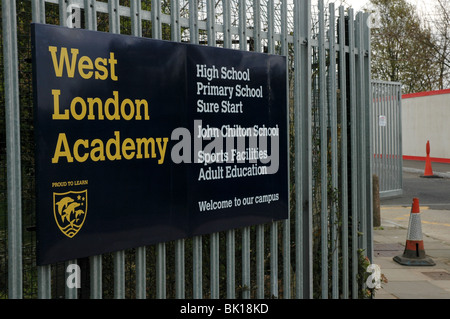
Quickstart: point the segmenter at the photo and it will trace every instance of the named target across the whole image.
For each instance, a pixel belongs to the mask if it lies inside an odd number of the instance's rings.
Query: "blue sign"
[[[37,263],[41,265],[194,236],[284,219],[288,217],[288,147],[286,58],[281,56],[179,43],[47,25],[33,24],[32,31],[36,154],[37,224]]]

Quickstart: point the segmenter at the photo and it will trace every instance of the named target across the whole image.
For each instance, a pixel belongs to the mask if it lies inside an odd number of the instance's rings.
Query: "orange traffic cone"
[[[422,235],[421,222],[419,202],[419,198],[414,198],[411,211],[408,229],[406,244],[405,249],[403,255],[394,257],[393,260],[403,265],[412,266],[434,266],[435,264],[433,260],[425,255],[425,251],[424,246]]]
[[[430,154],[430,143],[431,142],[427,141],[426,148],[426,156],[425,169],[423,177],[434,177],[434,176],[431,163]]]

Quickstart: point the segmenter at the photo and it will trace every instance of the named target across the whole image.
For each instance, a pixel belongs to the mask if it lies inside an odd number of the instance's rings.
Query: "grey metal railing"
[[[47,5],[57,6],[60,25],[67,26],[72,7],[78,8],[83,18],[83,29],[98,30],[99,14],[108,16],[109,32],[119,33],[123,25],[121,18],[129,22],[131,35],[143,36],[143,23],[151,23],[151,38],[186,42],[284,55],[288,56],[290,109],[291,181],[291,214],[287,221],[227,231],[223,238],[218,233],[188,239],[193,251],[187,252],[187,240],[177,240],[170,252],[167,242],[154,246],[155,287],[147,287],[146,280],[149,269],[147,247],[136,248],[134,265],[135,277],[135,298],[147,298],[147,289],[155,289],[157,298],[218,298],[222,295],[228,298],[272,297],[281,298],[359,298],[364,285],[358,268],[362,253],[372,261],[372,129],[372,98],[370,76],[370,31],[367,24],[368,14],[358,13],[355,17],[352,9],[336,8],[332,2],[326,9],[323,0],[313,5],[310,0],[196,1],[179,0],[165,1],[128,0],[120,5],[119,0],[100,1],[92,0],[22,0],[32,6],[32,22],[47,23]],[[20,1],[2,0],[3,59],[6,117],[8,220],[8,298],[23,298],[22,283],[21,200],[19,88],[18,71],[16,4]],[[89,260],[90,298],[103,298],[103,256],[90,256]],[[113,253],[114,298],[124,298],[127,284],[125,277],[125,251]],[[52,298],[52,266],[42,266],[37,269],[38,298]],[[175,296],[168,296],[166,277],[168,260],[175,256]],[[226,269],[226,285],[221,287],[219,279],[222,264]],[[203,261],[206,238],[210,250],[208,266]],[[187,253],[192,255],[192,273],[186,273]],[[66,287],[65,298],[77,298],[77,291]],[[192,294],[186,295],[187,277],[192,278]],[[209,291],[205,293],[205,271],[209,271]],[[225,247],[225,255],[220,255],[221,247]],[[67,261],[67,265],[78,261]]]
[[[373,106],[374,114],[372,124],[374,132],[373,137],[373,148],[374,152],[373,157],[373,171],[379,178],[380,197],[385,197],[401,195],[403,191],[402,176],[403,159],[402,158],[402,130],[401,107],[401,84],[394,82],[372,81]]]

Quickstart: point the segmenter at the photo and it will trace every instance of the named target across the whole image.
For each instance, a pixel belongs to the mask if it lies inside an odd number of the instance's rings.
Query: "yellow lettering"
[[[143,106],[145,115],[144,118],[145,120],[149,120],[149,116],[148,103],[145,99],[140,100],[136,99],[135,101],[136,105],[136,120],[142,120],[141,111],[141,106]]]
[[[78,139],[70,147],[65,133],[60,133],[57,140],[54,154],[52,158],[52,163],[58,164],[61,158],[65,158],[68,164],[75,161],[81,163],[91,160],[95,162],[108,160],[113,161],[119,161],[123,159],[129,160],[147,158],[156,158],[158,164],[164,164],[167,147],[169,141],[169,137],[159,138],[136,138],[138,139],[127,138],[121,140],[121,131],[114,131],[114,136],[110,138],[105,142],[100,139],[94,139],[91,141],[87,139]]]
[[[106,80],[110,73],[111,80],[118,81],[118,77],[116,74],[116,66],[118,61],[115,57],[113,52],[110,52],[109,59],[105,58],[99,57],[94,60],[87,56],[81,56],[79,60],[77,61],[79,50],[75,48],[70,48],[70,56],[66,47],[61,47],[58,57],[58,47],[50,46],[48,48],[51,55],[54,69],[56,77],[62,77],[65,69],[68,77],[73,78],[75,73],[76,65],[78,62],[78,72],[83,79],[90,79],[95,74],[94,79]],[[109,62],[110,72],[108,73],[107,66]]]
[[[118,91],[113,91],[114,98],[108,98],[105,103],[105,106],[104,104],[106,118],[109,120],[120,120],[119,110],[118,97]],[[114,108],[114,111],[112,115],[110,112],[110,105],[112,104]]]
[[[103,161],[105,160],[104,149],[104,142],[99,139],[94,139],[91,143],[91,147],[98,145],[98,146],[92,149],[91,152],[91,159],[96,162],[99,161]],[[98,155],[95,154],[98,153]]]
[[[106,67],[105,67],[107,63],[107,59],[105,58],[97,58],[95,61],[96,72],[95,73],[95,79],[106,80],[108,76],[108,72]],[[101,72],[102,74],[99,73]]]
[[[101,99],[97,97],[98,98],[89,98],[87,99],[89,107],[88,121],[89,120],[95,120],[95,117],[93,109],[94,109],[94,104],[97,104],[98,114],[98,118],[99,120],[103,120],[104,118],[103,112],[102,103]]]
[[[163,142],[165,143],[161,146],[161,138],[156,138],[156,142],[157,142],[160,155],[160,159],[158,160],[158,164],[160,164],[164,163],[164,160],[167,146],[168,140],[168,138],[163,138]]]
[[[80,97],[76,97],[72,100],[70,108],[71,112],[71,113],[74,119],[78,120],[82,120],[86,115],[87,109],[85,101]],[[79,104],[81,105],[81,112],[79,113],[76,112],[76,105]]]
[[[118,78],[115,73],[115,65],[117,64],[117,60],[114,57],[114,53],[112,52],[110,52],[110,59],[108,60],[110,65],[111,76],[111,80],[116,81],[118,80]]]
[[[135,153],[135,144],[133,140],[129,138],[127,138],[123,141],[122,146],[122,153],[125,159],[130,160],[134,157]],[[131,151],[130,153],[126,153],[129,151]]]
[[[113,161],[116,160],[121,160],[120,149],[120,133],[119,131],[115,131],[114,133],[115,137],[108,140],[106,146],[106,154],[109,160]],[[115,149],[115,154],[112,154],[111,150],[111,146],[114,145]]]
[[[65,109],[63,114],[60,105],[60,99],[61,91],[56,89],[52,89],[53,103],[53,109],[52,120],[69,120],[71,117],[77,120],[82,120],[86,118],[86,114],[88,120],[104,120],[106,115],[107,120],[119,120],[123,119],[127,121],[134,120],[143,120],[142,113],[144,116],[145,121],[150,119],[148,106],[148,102],[144,99],[140,100],[135,99],[136,105],[128,98],[119,101],[119,91],[113,91],[113,97],[108,98],[104,103],[100,97],[90,97],[86,99],[82,97],[76,97],[71,100],[69,108]]]
[[[59,111],[59,100],[60,90],[52,90],[52,92],[54,103],[53,101],[54,107],[54,111],[52,117],[53,120],[68,120],[69,118],[69,111],[66,109],[64,112],[64,114],[60,114]]]
[[[83,56],[79,59],[78,66],[78,71],[81,77],[85,79],[89,79],[92,77],[93,73],[93,64],[91,59],[87,56]],[[85,73],[85,69],[89,70],[89,72]]]
[[[73,151],[75,159],[79,162],[84,162],[88,159],[89,155],[87,152],[81,157],[78,150],[79,146],[82,145],[85,149],[88,148],[89,144],[89,141],[87,140],[82,140],[80,139],[75,142]]]
[[[130,120],[133,118],[135,111],[134,105],[132,101],[129,99],[124,99],[121,104],[121,114],[124,119],[129,121]],[[129,105],[130,111],[127,115],[126,113],[126,105]]]
[[[150,139],[144,138],[138,138],[136,139],[137,147],[137,152],[136,157],[137,159],[141,159],[143,158],[142,151],[142,145],[144,145],[144,155],[145,159],[150,157],[149,152],[149,144],[151,143],[152,158],[156,158],[155,142],[153,138],[148,138]]]
[[[70,149],[68,145],[66,134],[63,133],[59,133],[57,143],[54,155],[52,159],[52,163],[58,163],[60,157],[66,157],[67,161],[69,163],[73,162],[73,158],[71,155]],[[63,146],[64,150],[62,151],[61,149]]]
[[[58,63],[56,53],[57,55],[58,48],[53,46],[49,46],[49,50],[51,54],[55,73],[57,77],[62,77],[63,70],[65,64],[67,71],[68,77],[73,78],[74,76],[75,66],[79,50],[72,48],[71,51],[72,58],[69,63],[69,58],[67,48],[63,47],[61,49],[61,53],[59,59],[59,65]]]

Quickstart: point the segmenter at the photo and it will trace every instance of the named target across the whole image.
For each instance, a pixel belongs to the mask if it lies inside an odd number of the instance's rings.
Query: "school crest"
[[[56,223],[63,234],[72,239],[79,231],[82,227],[86,218],[88,198],[88,194],[87,189],[83,191],[71,191],[63,193],[53,193],[53,204],[54,216]]]

